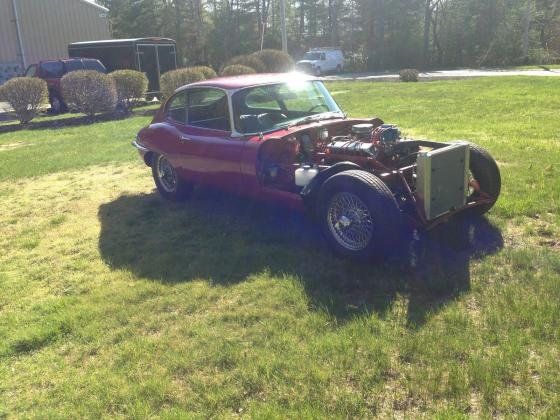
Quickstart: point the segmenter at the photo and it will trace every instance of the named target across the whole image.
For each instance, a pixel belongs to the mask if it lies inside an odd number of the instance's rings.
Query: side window
[[[65,62],[66,72],[70,72],[78,70],[83,70],[83,65],[81,60],[70,60]]]
[[[196,127],[206,128],[224,131],[230,131],[230,123],[228,101],[226,93],[222,90],[211,88],[201,88],[197,89],[188,90],[187,124]]]
[[[104,73],[106,72],[106,70],[103,66],[98,60],[90,59],[86,59],[82,61],[84,61],[84,65],[85,69],[89,70],[93,70]]]
[[[186,92],[180,92],[171,98],[167,110],[167,117],[172,120],[181,123],[187,123],[187,96]]]
[[[45,62],[41,64],[41,68],[42,72],[44,78],[58,78],[62,77],[64,70],[62,61],[51,61],[49,62]]]
[[[247,108],[251,109],[268,110],[272,110],[279,111],[281,110],[280,106],[278,102],[270,93],[270,89],[264,88],[256,88],[251,90],[247,95],[245,99],[245,103]]]
[[[326,60],[326,56],[325,53],[321,53],[320,57],[321,61],[322,61]]]

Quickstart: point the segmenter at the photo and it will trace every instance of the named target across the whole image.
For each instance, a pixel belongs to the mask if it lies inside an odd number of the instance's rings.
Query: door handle
[[[188,142],[192,140],[192,139],[186,136],[182,135],[180,137],[180,141],[183,142]]]

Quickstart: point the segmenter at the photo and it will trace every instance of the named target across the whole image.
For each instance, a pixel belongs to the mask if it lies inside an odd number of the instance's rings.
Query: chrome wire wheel
[[[334,195],[330,201],[327,212],[327,224],[336,241],[343,247],[352,251],[360,251],[366,248],[370,242],[374,232],[374,223],[367,206],[357,195],[349,192],[341,192]]]
[[[156,163],[157,175],[160,184],[165,191],[169,193],[174,193],[177,188],[177,177],[176,173],[174,169],[167,159],[163,156],[159,155]]]

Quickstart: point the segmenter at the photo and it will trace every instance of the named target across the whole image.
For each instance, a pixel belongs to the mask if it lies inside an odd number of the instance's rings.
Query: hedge
[[[228,61],[222,70],[221,74],[225,68],[229,66],[236,65],[240,65],[252,68],[257,73],[263,73],[267,71],[265,65],[261,59],[254,55],[240,55],[234,57]]]
[[[16,77],[7,81],[4,85],[0,86],[0,101],[8,102],[14,110],[17,118],[23,124],[30,122],[37,114],[39,107],[46,103],[48,96],[48,91],[46,82],[42,79],[29,77]]]
[[[163,74],[160,79],[160,90],[163,98],[168,98],[173,95],[174,91],[178,88],[185,85],[206,79],[205,74],[198,68],[194,67],[192,68],[183,68],[169,71]]]
[[[144,101],[148,86],[148,80],[145,74],[134,70],[117,70],[109,74],[114,82],[117,95],[118,104],[128,111],[132,109],[135,106]]]
[[[274,73],[286,72],[291,71],[294,67],[294,62],[288,53],[278,50],[269,49],[265,49],[258,52],[253,53],[252,56],[260,60],[264,65],[264,71]]]
[[[239,64],[235,64],[233,65],[229,65],[225,67],[224,68],[221,73],[221,76],[232,76],[250,74],[255,74],[256,72],[253,68],[243,65]]]
[[[96,113],[114,110],[117,100],[117,91],[112,77],[94,70],[78,70],[66,74],[61,80],[63,98],[69,108],[85,114],[92,118]]]

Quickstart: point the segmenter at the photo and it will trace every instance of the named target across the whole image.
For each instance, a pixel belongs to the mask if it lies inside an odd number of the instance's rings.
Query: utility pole
[[[286,6],[285,4],[286,0],[280,0],[280,8],[281,22],[282,44],[282,50],[287,53],[288,51],[287,46],[287,42],[286,21]]]
[[[17,38],[19,47],[21,60],[23,67],[23,71],[26,72],[27,63],[22,35],[18,13],[18,9],[17,7],[16,0],[12,0],[12,4],[14,16],[14,20],[16,27]]]
[[[528,0],[524,18],[525,22],[524,21],[523,44],[523,56],[524,60],[528,62],[530,39],[529,41],[530,33],[530,29],[532,18],[532,10],[533,12],[532,4],[532,0]]]

